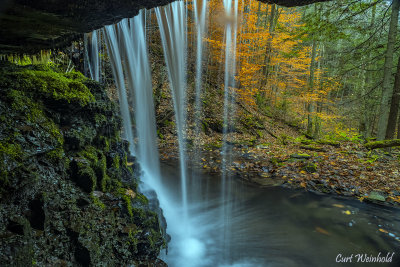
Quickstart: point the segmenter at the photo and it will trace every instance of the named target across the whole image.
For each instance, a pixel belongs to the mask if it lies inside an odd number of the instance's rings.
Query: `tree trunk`
[[[399,57],[395,79],[391,103],[389,116],[387,129],[386,134],[386,139],[394,139],[395,129],[396,131],[398,113],[400,100],[400,57]]]
[[[316,47],[317,47],[315,38],[314,40],[313,38],[312,47],[311,62],[310,67],[309,86],[309,92],[313,94],[314,80],[315,65],[316,57]],[[312,137],[313,129],[313,119],[312,114],[314,111],[314,106],[311,100],[310,100],[307,105],[308,116],[307,117],[307,134]]]
[[[261,84],[261,88],[265,86],[267,83],[268,78],[269,74],[270,62],[272,49],[271,48],[273,36],[272,36],[275,29],[276,19],[277,13],[277,8],[275,4],[274,4],[272,5],[271,6],[271,11],[269,19],[269,32],[270,36],[267,42],[266,48],[265,51],[264,65],[262,70],[263,76],[263,80]]]
[[[397,139],[400,139],[400,119],[399,117],[398,122],[397,136]]]
[[[394,49],[396,38],[397,29],[400,3],[400,0],[393,0],[391,17],[388,36],[387,50],[386,51],[384,69],[384,74],[382,90],[382,94],[380,106],[379,121],[378,119],[377,139],[381,140],[385,139],[388,122],[390,105],[393,87],[391,87],[392,70]]]

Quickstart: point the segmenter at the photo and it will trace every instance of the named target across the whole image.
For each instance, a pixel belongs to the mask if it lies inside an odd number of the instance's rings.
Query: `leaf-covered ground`
[[[400,205],[400,185],[399,150],[393,149],[390,154],[382,150],[369,151],[360,143],[348,142],[331,142],[323,141],[319,143],[311,143],[304,140],[287,141],[283,144],[276,143],[256,144],[243,140],[230,143],[229,148],[231,152],[232,158],[227,168],[233,175],[238,176],[247,181],[264,186],[282,185],[297,188],[304,188],[311,191],[357,197],[361,201],[367,201],[397,205]],[[221,172],[221,159],[222,143],[212,136],[204,136],[200,154],[194,154],[195,149],[189,142],[188,149],[189,157],[194,165],[205,169],[211,172]],[[161,160],[177,157],[177,144],[171,139],[161,144]],[[244,136],[236,136],[238,141]]]

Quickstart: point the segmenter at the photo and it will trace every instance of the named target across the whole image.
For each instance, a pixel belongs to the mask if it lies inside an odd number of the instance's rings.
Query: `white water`
[[[233,109],[235,98],[234,93],[232,89],[235,84],[236,56],[237,23],[238,7],[238,0],[233,3],[233,0],[224,0],[223,2],[226,16],[225,33],[225,62],[224,85],[224,103],[223,126],[222,162],[222,177],[221,196],[223,205],[221,205],[220,218],[221,222],[224,226],[224,228],[221,232],[221,239],[224,240],[223,245],[224,245],[222,257],[224,261],[230,261],[230,246],[232,223],[232,212],[235,204],[234,199],[232,199],[233,184],[231,180],[229,167],[232,160],[231,155],[231,146],[228,142],[228,135],[233,125],[234,109]]]
[[[222,199],[212,199],[202,200],[201,196],[208,194],[208,188],[188,187],[186,144],[187,123],[186,118],[187,98],[186,94],[187,86],[187,7],[184,1],[176,1],[167,6],[155,9],[160,31],[174,107],[179,147],[180,175],[180,190],[176,192],[176,187],[166,184],[161,176],[157,146],[156,126],[153,100],[152,83],[148,55],[145,12],[141,11],[135,18],[122,20],[119,24],[104,27],[102,32],[106,43],[114,77],[118,89],[121,112],[123,118],[125,138],[131,142],[130,150],[137,158],[143,171],[142,179],[146,185],[140,188],[145,191],[149,188],[155,190],[168,225],[166,230],[172,237],[169,247],[169,254],[163,259],[171,266],[249,266],[241,263],[231,264],[230,252],[231,232],[233,201],[231,196],[232,186],[227,177],[228,173],[224,171],[221,195]],[[233,7],[231,1],[224,1],[228,18],[234,16],[234,23],[228,23],[226,27],[225,40],[226,44],[225,57],[225,88],[223,164],[226,164],[228,151],[226,146],[229,121],[228,117],[229,107],[233,98],[228,89],[234,87],[236,34],[237,1]],[[196,2],[194,15],[197,29],[195,100],[195,116],[198,124],[201,111],[203,39],[205,32],[207,1]],[[192,177],[193,184],[203,184],[197,177]],[[133,108],[134,118],[133,122],[130,108]]]
[[[176,127],[178,139],[180,160],[181,180],[181,188],[183,215],[182,213],[183,226],[189,237],[190,235],[190,228],[187,222],[189,217],[188,210],[187,178],[186,151],[186,99],[187,79],[186,75],[187,65],[187,9],[184,1],[176,1],[164,7],[157,7],[155,11],[160,30],[161,37],[165,60],[167,67],[174,107]]]
[[[135,154],[134,142],[134,138],[132,128],[132,122],[130,113],[129,109],[128,98],[125,84],[123,68],[121,61],[121,57],[118,43],[116,30],[114,25],[110,25],[103,28],[103,33],[107,47],[113,74],[118,91],[119,99],[119,103],[122,119],[123,117],[123,125],[124,135],[125,139],[130,141],[129,149],[132,154]]]
[[[195,164],[200,161],[201,156],[200,139],[201,125],[202,103],[201,99],[203,82],[202,84],[203,76],[203,54],[204,50],[203,43],[203,38],[205,38],[206,30],[207,7],[208,7],[206,0],[194,0],[193,4],[194,6],[194,18],[196,34],[196,64],[195,87],[195,96],[194,119],[194,149],[195,147],[194,156],[192,162]],[[197,180],[200,180],[195,178],[190,180],[191,184],[191,192],[196,192],[196,190],[200,190],[202,183]],[[194,201],[198,200],[200,196],[196,196],[196,194],[191,194],[191,200]]]
[[[207,2],[206,0],[194,0],[194,11],[195,25],[197,33],[196,46],[196,61],[195,96],[195,120],[194,118],[196,130],[195,131],[195,135],[198,136],[200,129],[200,122],[202,105],[201,104],[202,85],[203,63],[203,39],[205,36],[206,24]]]
[[[165,33],[172,42],[177,37],[184,45],[177,49],[173,46],[166,45],[165,48],[173,51],[168,54],[170,60],[168,65],[177,67],[169,71],[172,92],[174,100],[180,147],[181,173],[182,189],[179,194],[167,188],[161,178],[157,145],[156,127],[153,101],[152,82],[148,58],[146,36],[145,13],[141,11],[138,16],[130,20],[125,19],[116,25],[104,27],[104,32],[114,76],[119,93],[119,98],[121,105],[121,112],[124,122],[124,129],[132,130],[133,126],[129,110],[125,109],[129,98],[129,106],[133,107],[135,120],[135,131],[137,138],[135,154],[143,172],[142,180],[145,184],[140,187],[145,194],[147,189],[155,190],[168,225],[168,233],[173,237],[169,245],[169,253],[165,260],[172,266],[199,266],[203,259],[206,248],[204,243],[199,239],[205,234],[201,232],[198,218],[188,216],[188,210],[186,180],[186,157],[184,153],[184,140],[186,125],[186,53],[181,53],[186,50],[186,35],[181,33],[186,32],[186,6],[181,3],[176,3],[168,10],[159,10],[157,15],[171,23],[172,12],[179,15],[179,22],[172,24],[174,28],[166,29]],[[132,145],[134,141],[132,132],[128,139]],[[130,94],[125,93],[127,88]]]
[[[100,34],[100,30],[96,30],[92,32],[84,35],[85,43],[85,66],[88,70],[91,78],[92,79],[99,82],[101,77],[101,66],[100,49],[101,45]]]

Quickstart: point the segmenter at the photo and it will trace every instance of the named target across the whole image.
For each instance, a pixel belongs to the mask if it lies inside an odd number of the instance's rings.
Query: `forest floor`
[[[232,159],[227,167],[231,174],[246,181],[264,186],[286,186],[294,188],[303,188],[310,191],[335,194],[355,197],[362,201],[367,201],[381,204],[400,205],[400,185],[399,150],[392,150],[390,154],[377,150],[369,151],[360,144],[349,142],[312,145],[306,145],[300,142],[289,142],[285,144],[260,144],[251,146],[238,144],[229,144]],[[221,173],[222,147],[209,142],[201,151],[200,155],[195,155],[189,145],[188,154],[190,159],[194,159],[194,166],[202,168],[211,173]],[[170,160],[178,157],[177,144],[173,143],[164,143],[161,147],[161,160]]]

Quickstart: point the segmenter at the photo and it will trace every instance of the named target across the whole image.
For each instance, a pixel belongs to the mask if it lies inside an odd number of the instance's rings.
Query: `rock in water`
[[[371,201],[375,201],[382,202],[386,201],[386,197],[384,196],[382,192],[377,191],[373,191],[368,195],[367,199]]]

